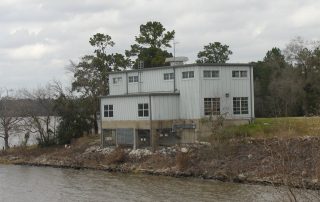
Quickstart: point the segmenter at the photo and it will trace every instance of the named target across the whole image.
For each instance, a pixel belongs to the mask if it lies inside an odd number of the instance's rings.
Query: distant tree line
[[[306,116],[319,115],[320,111],[320,43],[317,41],[306,41],[299,37],[297,37],[288,44],[282,52],[279,48],[273,48],[266,53],[266,55],[262,61],[254,62],[252,63],[254,67],[255,97],[255,111],[257,117],[299,116]]]

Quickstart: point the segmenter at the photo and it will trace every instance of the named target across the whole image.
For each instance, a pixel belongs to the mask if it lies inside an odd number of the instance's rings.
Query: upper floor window
[[[183,79],[190,78],[194,78],[194,71],[184,71],[186,72],[182,72],[182,77]]]
[[[174,73],[164,73],[164,80],[173,80],[174,78]]]
[[[104,117],[113,117],[113,105],[104,105]]]
[[[122,81],[122,77],[117,77],[113,78],[113,84],[118,84]]]
[[[139,77],[137,76],[129,76],[128,79],[129,84],[130,83],[134,83],[139,81]]]
[[[138,117],[148,117],[149,115],[149,110],[148,103],[141,103],[143,104],[138,104]]]
[[[247,71],[245,70],[240,70],[242,71],[237,70],[233,70],[232,73],[232,77],[235,78],[246,78],[247,76]]]
[[[220,113],[220,98],[204,98],[204,114],[207,115],[219,115]]]
[[[233,100],[233,113],[236,114],[248,114],[248,97],[234,97]]]
[[[203,73],[203,77],[206,78],[219,78],[219,70],[204,70]]]

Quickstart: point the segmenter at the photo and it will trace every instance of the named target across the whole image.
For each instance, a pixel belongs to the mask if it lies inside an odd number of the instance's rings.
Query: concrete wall
[[[195,143],[196,141],[200,141],[212,134],[211,128],[209,123],[204,122],[198,119],[190,120],[178,119],[180,120],[151,121],[142,120],[140,121],[106,121],[102,122],[103,129],[114,129],[121,128],[137,130],[138,129],[148,130],[152,130],[154,134],[157,139],[158,144],[165,145]],[[177,129],[175,134],[169,134],[172,130],[172,126],[175,124],[191,124],[191,123],[196,125],[196,129]],[[248,120],[239,119],[237,120],[225,120],[223,125],[232,125],[245,124],[249,123]],[[165,133],[161,134],[162,129],[167,129]]]

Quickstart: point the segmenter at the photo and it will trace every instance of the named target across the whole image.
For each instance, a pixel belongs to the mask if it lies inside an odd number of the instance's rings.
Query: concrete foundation
[[[102,138],[101,138],[103,146],[112,145],[121,145],[121,142],[117,141],[117,130],[132,129],[133,133],[131,134],[134,136],[127,138],[129,139],[133,138],[133,143],[128,145],[131,145],[134,149],[152,146],[155,150],[158,145],[164,145],[185,144],[194,143],[203,137],[206,137],[212,134],[212,122],[196,119],[192,120],[165,120],[155,121],[145,120],[123,121],[106,121],[102,122]],[[249,120],[224,120],[222,125],[234,125],[245,124],[249,123]],[[126,144],[129,142],[127,140]]]

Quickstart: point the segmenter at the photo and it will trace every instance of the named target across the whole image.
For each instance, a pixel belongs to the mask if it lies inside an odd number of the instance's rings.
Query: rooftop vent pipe
[[[165,62],[169,62],[170,63],[170,67],[171,66],[183,65],[184,63],[184,62],[188,61],[188,58],[186,57],[169,57],[171,58],[166,58]]]

